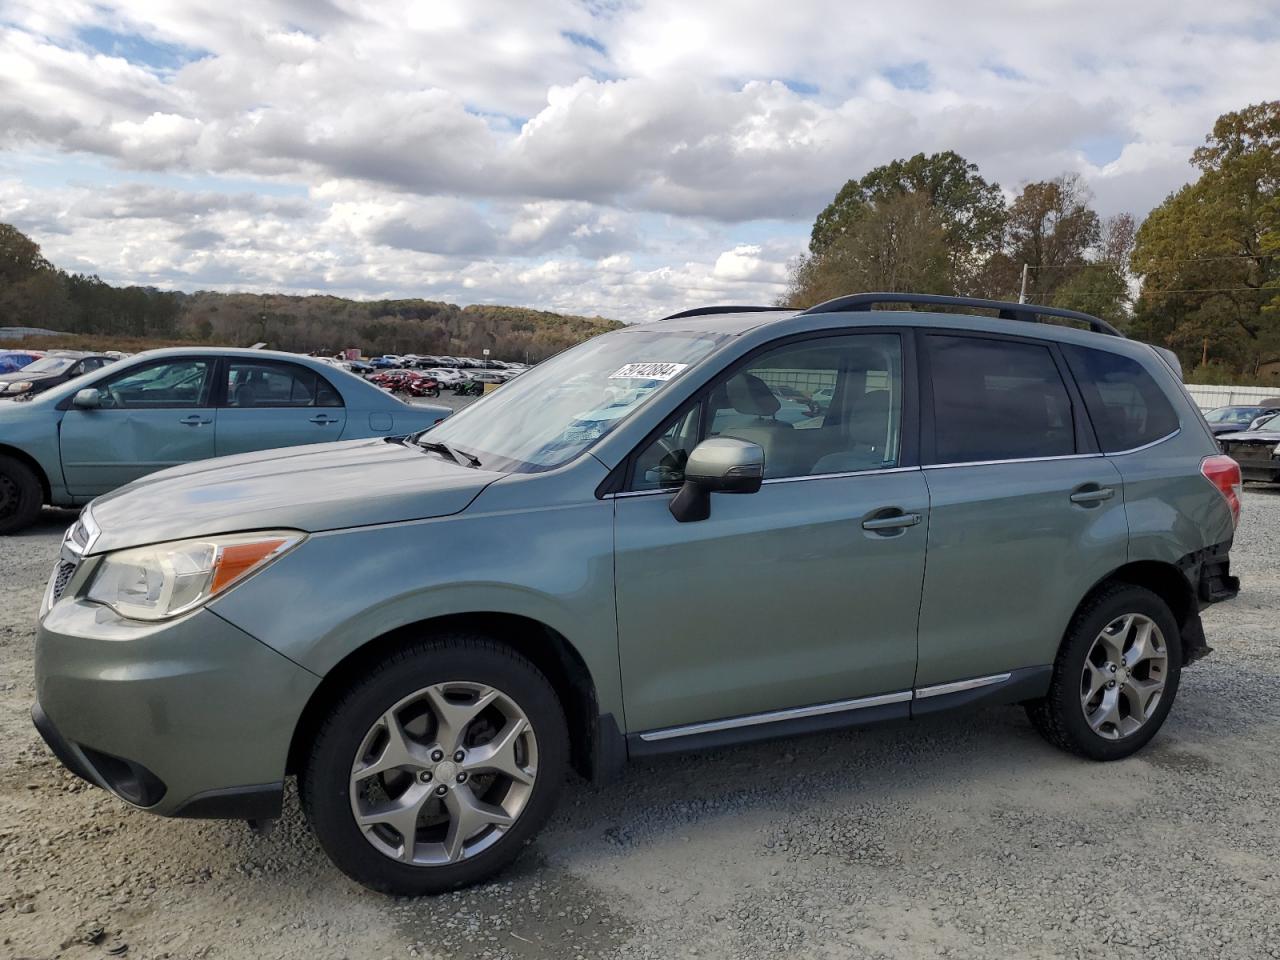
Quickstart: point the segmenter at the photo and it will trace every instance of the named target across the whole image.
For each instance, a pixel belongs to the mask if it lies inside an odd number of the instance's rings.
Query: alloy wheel
[[[1096,637],[1086,657],[1080,684],[1080,701],[1086,720],[1093,731],[1103,739],[1118,740],[1134,734],[1145,725],[1155,712],[1165,689],[1168,665],[1168,655],[1164,635],[1152,619],[1141,614],[1126,614],[1112,620]]]
[[[384,855],[403,863],[428,866],[450,864],[472,857],[495,844],[515,823],[530,799],[537,774],[538,751],[535,733],[524,711],[510,696],[485,684],[458,681],[430,685],[404,698],[378,718],[364,736],[353,760],[349,788],[352,813],[366,840]]]

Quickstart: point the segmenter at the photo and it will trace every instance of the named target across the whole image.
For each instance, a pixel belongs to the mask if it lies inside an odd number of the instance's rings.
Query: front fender
[[[471,613],[502,613],[533,619],[561,633],[577,651],[591,674],[601,711],[623,716],[613,588],[612,503],[593,501],[512,512],[465,513],[449,517],[317,534],[291,553],[215,602],[210,609],[292,660],[322,677],[350,653],[388,632],[432,618]]]
[[[66,505],[72,502],[65,488],[59,448],[59,426],[62,414],[52,404],[42,403],[3,401],[0,405],[0,453],[8,453],[34,463],[42,472],[50,490],[51,502],[56,505]]]

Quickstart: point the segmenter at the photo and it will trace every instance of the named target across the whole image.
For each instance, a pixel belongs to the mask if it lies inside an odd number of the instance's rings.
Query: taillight
[[[1234,525],[1238,525],[1241,508],[1242,475],[1239,464],[1227,455],[1215,455],[1204,458],[1201,465],[1201,472],[1219,491],[1225,498],[1231,510]]]

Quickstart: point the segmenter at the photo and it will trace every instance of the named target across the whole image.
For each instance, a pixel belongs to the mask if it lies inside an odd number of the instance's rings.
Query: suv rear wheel
[[[1048,696],[1026,707],[1034,726],[1050,742],[1063,749],[1094,760],[1119,760],[1136,752],[1158,732],[1172,705],[1180,680],[1181,648],[1178,626],[1166,603],[1151,591],[1134,585],[1116,584],[1102,589],[1077,611],[1058,655]]]
[[[331,860],[350,877],[377,891],[405,895],[433,893],[481,880],[512,861],[553,810],[567,769],[568,737],[562,708],[548,680],[523,656],[480,635],[453,634],[398,651],[356,683],[334,707],[316,739],[302,777],[302,801],[308,820]]]

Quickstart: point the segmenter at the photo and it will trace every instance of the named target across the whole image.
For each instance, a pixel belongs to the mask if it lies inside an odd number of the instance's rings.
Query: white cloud
[[[1280,5],[1274,0],[1173,0],[1163,4],[1051,0],[1038,4],[917,2],[886,12],[837,0],[591,3],[514,0],[265,0],[248,6],[208,0],[8,0],[0,31],[0,208],[0,217],[32,229],[52,257],[124,282],[337,291],[362,296],[416,294],[499,300],[623,315],[651,315],[708,299],[773,300],[814,216],[846,179],[897,156],[954,148],[1007,188],[1072,169],[1087,176],[1102,212],[1145,211],[1194,175],[1186,160],[1218,114],[1274,95],[1280,80]]]

